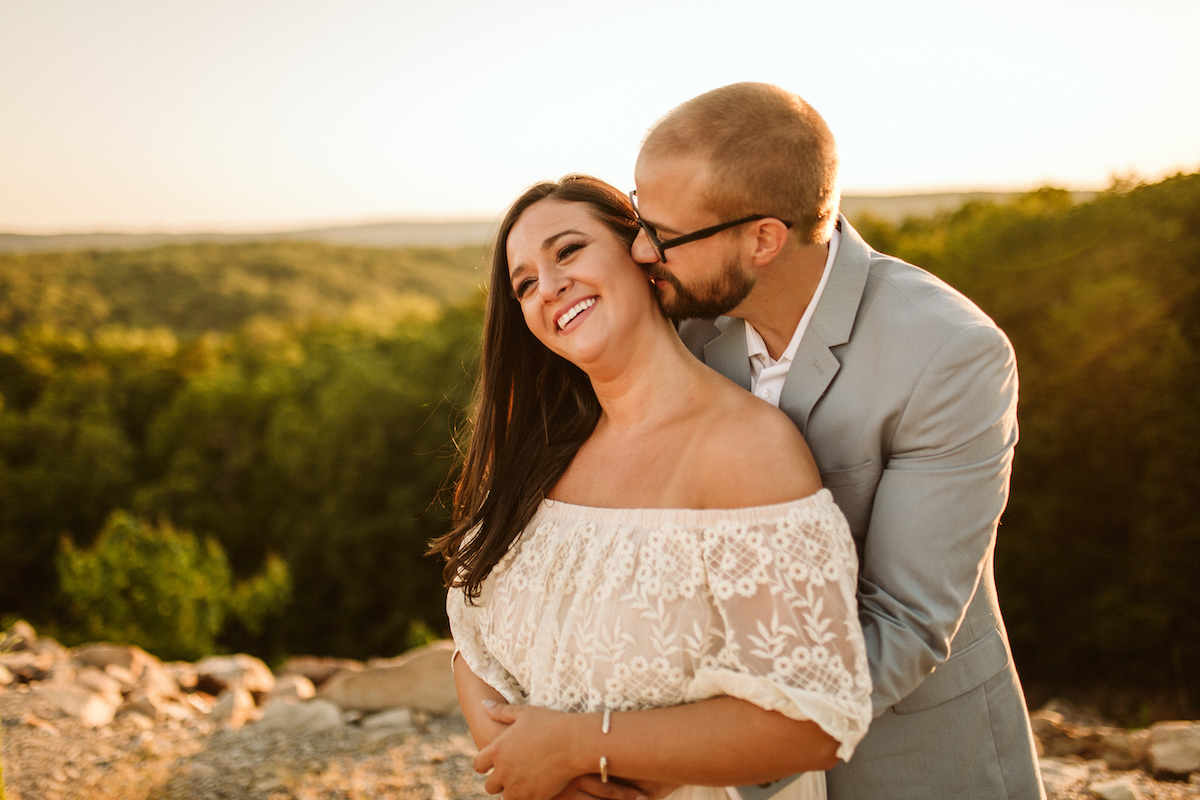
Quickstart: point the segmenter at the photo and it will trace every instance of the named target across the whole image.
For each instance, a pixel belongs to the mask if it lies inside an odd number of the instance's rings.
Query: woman
[[[433,545],[447,560],[448,610],[459,652],[453,664],[463,710],[480,751],[475,769],[490,773],[484,788],[509,800],[546,800],[583,774],[611,775],[640,786],[678,786],[671,799],[727,798],[724,788],[811,772],[776,795],[781,800],[824,797],[823,770],[848,757],[870,721],[870,682],[854,596],[856,561],[850,534],[797,430],[787,417],[692,358],[656,305],[652,286],[628,252],[639,226],[625,195],[596,179],[575,176],[532,187],[516,201],[502,222],[494,254],[474,425],[455,499],[455,528]]]

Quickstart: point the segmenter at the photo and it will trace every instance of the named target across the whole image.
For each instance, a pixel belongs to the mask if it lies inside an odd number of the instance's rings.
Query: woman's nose
[[[561,295],[571,283],[571,279],[560,269],[551,268],[543,271],[538,278],[538,291],[544,301],[552,301]]]
[[[659,261],[659,255],[656,249],[651,243],[645,231],[639,230],[631,246],[631,256],[635,262],[642,264],[649,264]]]

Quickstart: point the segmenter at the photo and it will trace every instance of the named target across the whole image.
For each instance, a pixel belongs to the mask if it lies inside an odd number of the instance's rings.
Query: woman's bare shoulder
[[[791,419],[783,412],[734,385],[732,392],[722,391],[713,407],[713,419],[698,436],[697,448],[699,473],[696,484],[703,489],[704,504],[710,507],[741,507],[783,502],[812,494],[821,488],[819,472],[807,444]]]

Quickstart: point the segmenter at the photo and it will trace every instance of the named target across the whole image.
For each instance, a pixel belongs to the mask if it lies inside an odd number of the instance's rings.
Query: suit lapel
[[[745,321],[734,317],[722,333],[703,347],[703,362],[749,391],[751,384],[751,375],[746,344]]]
[[[844,218],[839,216],[841,236],[836,257],[824,290],[798,348],[780,397],[780,408],[792,418],[804,435],[809,417],[816,403],[824,394],[840,367],[840,362],[831,349],[848,342],[862,297],[870,264],[870,249]]]

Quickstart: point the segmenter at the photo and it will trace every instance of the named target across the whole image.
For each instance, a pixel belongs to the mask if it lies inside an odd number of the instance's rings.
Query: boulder
[[[234,687],[223,692],[218,698],[210,714],[212,722],[221,726],[238,729],[248,722],[254,720],[257,716],[257,709],[253,697],[247,689],[240,687]]]
[[[1150,768],[1157,772],[1179,775],[1200,771],[1200,721],[1169,721],[1156,723],[1150,727],[1147,749]]]
[[[361,662],[349,659],[329,657],[307,656],[295,656],[287,660],[279,670],[279,676],[296,674],[301,675],[309,679],[316,688],[320,687],[334,677],[346,671],[359,671],[364,668]]]
[[[0,654],[0,665],[6,668],[14,678],[15,682],[24,683],[32,683],[45,680],[57,662],[51,653],[38,653],[31,650],[23,650],[15,653]]]
[[[396,708],[366,716],[361,721],[361,726],[365,729],[389,729],[405,731],[415,728],[412,712],[406,708]]]
[[[111,665],[128,671],[133,681],[139,680],[150,665],[160,663],[157,659],[138,646],[106,643],[89,643],[75,648],[72,652],[73,661],[80,666],[94,666],[106,671]]]
[[[294,732],[317,732],[338,728],[343,725],[342,712],[333,702],[317,699],[304,702],[290,702],[283,700],[273,700],[265,706],[261,719],[255,725],[255,729],[270,729]]]
[[[67,716],[75,719],[84,725],[95,728],[103,727],[112,721],[116,707],[111,698],[91,691],[81,686],[69,684],[40,683],[33,687],[30,693],[32,697],[55,708]]]
[[[457,707],[457,697],[449,659],[455,648],[452,641],[440,641],[412,651],[400,658],[385,665],[368,667],[356,672],[347,672],[337,676],[322,687],[317,695],[337,704],[341,709],[373,712],[402,707],[438,715],[449,713]]]
[[[8,668],[2,664],[0,664],[0,687],[4,687],[12,684],[16,682],[16,678]]]
[[[95,692],[120,695],[124,688],[121,682],[95,666],[86,666],[76,671],[75,682],[82,686]]]
[[[1123,771],[1136,769],[1141,765],[1144,754],[1144,747],[1137,737],[1122,729],[1104,726],[1094,729],[1088,738],[1088,751],[1085,756],[1102,760],[1110,770]]]
[[[267,694],[264,703],[268,703],[275,700],[283,700],[293,702],[309,699],[315,697],[315,688],[312,681],[303,675],[299,674],[287,674],[277,677],[274,688]]]
[[[163,714],[163,701],[153,697],[142,691],[138,690],[130,694],[118,708],[116,712],[117,716],[133,713],[138,714],[156,723]]]
[[[24,620],[17,620],[0,638],[0,653],[15,652],[34,649],[38,641],[38,637],[34,628]]]
[[[1082,790],[1086,785],[1090,776],[1090,771],[1086,765],[1063,759],[1051,757],[1040,760],[1040,772],[1043,785],[1048,796],[1063,795]]]
[[[229,689],[240,688],[252,693],[267,693],[275,686],[275,676],[261,659],[245,654],[224,656],[214,656],[203,659],[195,665],[197,676],[197,688],[212,694],[218,695]]]
[[[1110,780],[1093,782],[1088,785],[1088,791],[1093,794],[1100,800],[1142,800],[1142,796],[1132,778],[1125,777]]]

